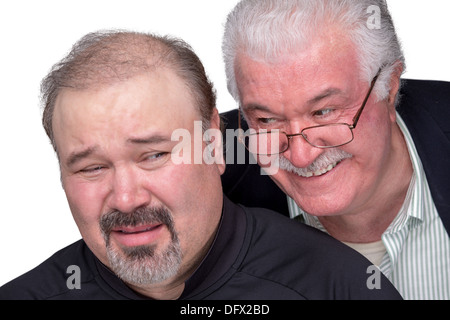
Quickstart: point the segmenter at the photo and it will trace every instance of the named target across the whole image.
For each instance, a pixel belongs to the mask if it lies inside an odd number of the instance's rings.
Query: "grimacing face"
[[[173,164],[171,158],[172,150],[178,142],[171,140],[172,131],[181,128],[193,132],[194,122],[202,119],[187,88],[181,79],[168,69],[160,69],[153,72],[95,90],[77,90],[64,89],[57,98],[53,122],[54,134],[60,161],[62,183],[74,218],[85,242],[99,259],[132,286],[151,285],[157,283],[182,283],[198,264],[208,249],[214,236],[220,219],[222,207],[222,191],[220,177],[225,168],[220,164]],[[211,128],[220,128],[217,110],[211,122]],[[153,274],[144,274],[148,269],[155,270]]]
[[[398,80],[392,77],[392,89],[387,98],[378,102],[374,92],[370,97],[354,132],[354,140],[349,144],[331,149],[321,149],[311,146],[300,136],[294,137],[290,142],[290,147],[280,158],[280,170],[271,177],[283,191],[293,198],[302,209],[311,214],[318,216],[327,216],[353,214],[363,211],[367,206],[374,205],[391,190],[388,186],[393,184],[402,172],[401,167],[405,162],[397,160],[403,156],[404,142],[402,135],[397,126],[394,102],[398,87]],[[243,54],[236,59],[236,78],[243,112],[251,128],[272,130],[279,129],[289,134],[299,133],[304,127],[332,123],[352,123],[352,119],[361,105],[371,84],[360,79],[359,66],[355,48],[349,40],[332,34],[315,40],[305,51],[289,57],[285,57],[274,63],[266,63]],[[308,168],[310,175],[300,175],[285,169],[291,165],[296,168]]]

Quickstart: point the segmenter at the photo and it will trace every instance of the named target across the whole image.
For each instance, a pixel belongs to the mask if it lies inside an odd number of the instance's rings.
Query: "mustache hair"
[[[320,155],[308,166],[304,168],[295,167],[291,162],[282,155],[280,155],[279,164],[279,169],[294,173],[301,176],[305,176],[309,173],[312,173],[322,169],[327,168],[331,164],[337,163],[345,159],[353,157],[353,155],[337,148],[329,149]]]
[[[130,213],[124,213],[118,210],[113,210],[101,216],[99,223],[101,231],[108,244],[109,240],[109,235],[113,229],[125,226],[129,227],[133,227],[146,224],[163,224],[167,226],[173,238],[175,235],[174,223],[170,211],[164,207],[141,207]]]

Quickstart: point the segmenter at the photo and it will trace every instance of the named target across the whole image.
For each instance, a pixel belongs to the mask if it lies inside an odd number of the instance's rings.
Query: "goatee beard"
[[[120,278],[127,283],[135,285],[145,285],[158,283],[174,276],[178,272],[182,259],[182,254],[178,237],[174,227],[174,223],[170,211],[163,207],[141,207],[130,213],[124,213],[117,210],[111,211],[103,215],[100,219],[100,228],[106,244],[106,251],[110,269]],[[159,248],[155,245],[147,245],[132,247],[126,247],[118,246],[112,243],[110,237],[112,230],[122,227],[133,227],[147,224],[161,224],[167,227],[171,236],[171,240],[169,244],[166,248]]]

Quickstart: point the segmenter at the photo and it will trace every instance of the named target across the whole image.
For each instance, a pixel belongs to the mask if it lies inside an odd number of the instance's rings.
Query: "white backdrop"
[[[1,143],[0,214],[0,285],[31,269],[56,251],[79,239],[80,235],[72,218],[60,184],[57,161],[40,122],[39,89],[40,82],[52,65],[64,56],[75,42],[86,33],[100,29],[117,28],[139,31],[147,31],[178,36],[189,42],[200,57],[218,92],[218,105],[220,113],[235,108],[236,104],[227,92],[221,54],[221,39],[226,15],[239,0],[84,0],[72,1],[50,0],[0,1],[0,88],[1,92],[0,139]],[[420,79],[450,80],[450,58],[449,31],[450,0],[387,0],[405,50],[408,68],[405,77]]]

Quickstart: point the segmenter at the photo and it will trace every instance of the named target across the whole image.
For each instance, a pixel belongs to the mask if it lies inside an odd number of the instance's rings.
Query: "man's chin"
[[[182,262],[182,255],[178,242],[171,242],[167,248],[161,249],[156,244],[130,247],[121,247],[110,244],[107,248],[107,256],[109,267],[114,273],[126,283],[134,285],[148,285],[162,282],[176,275]]]

